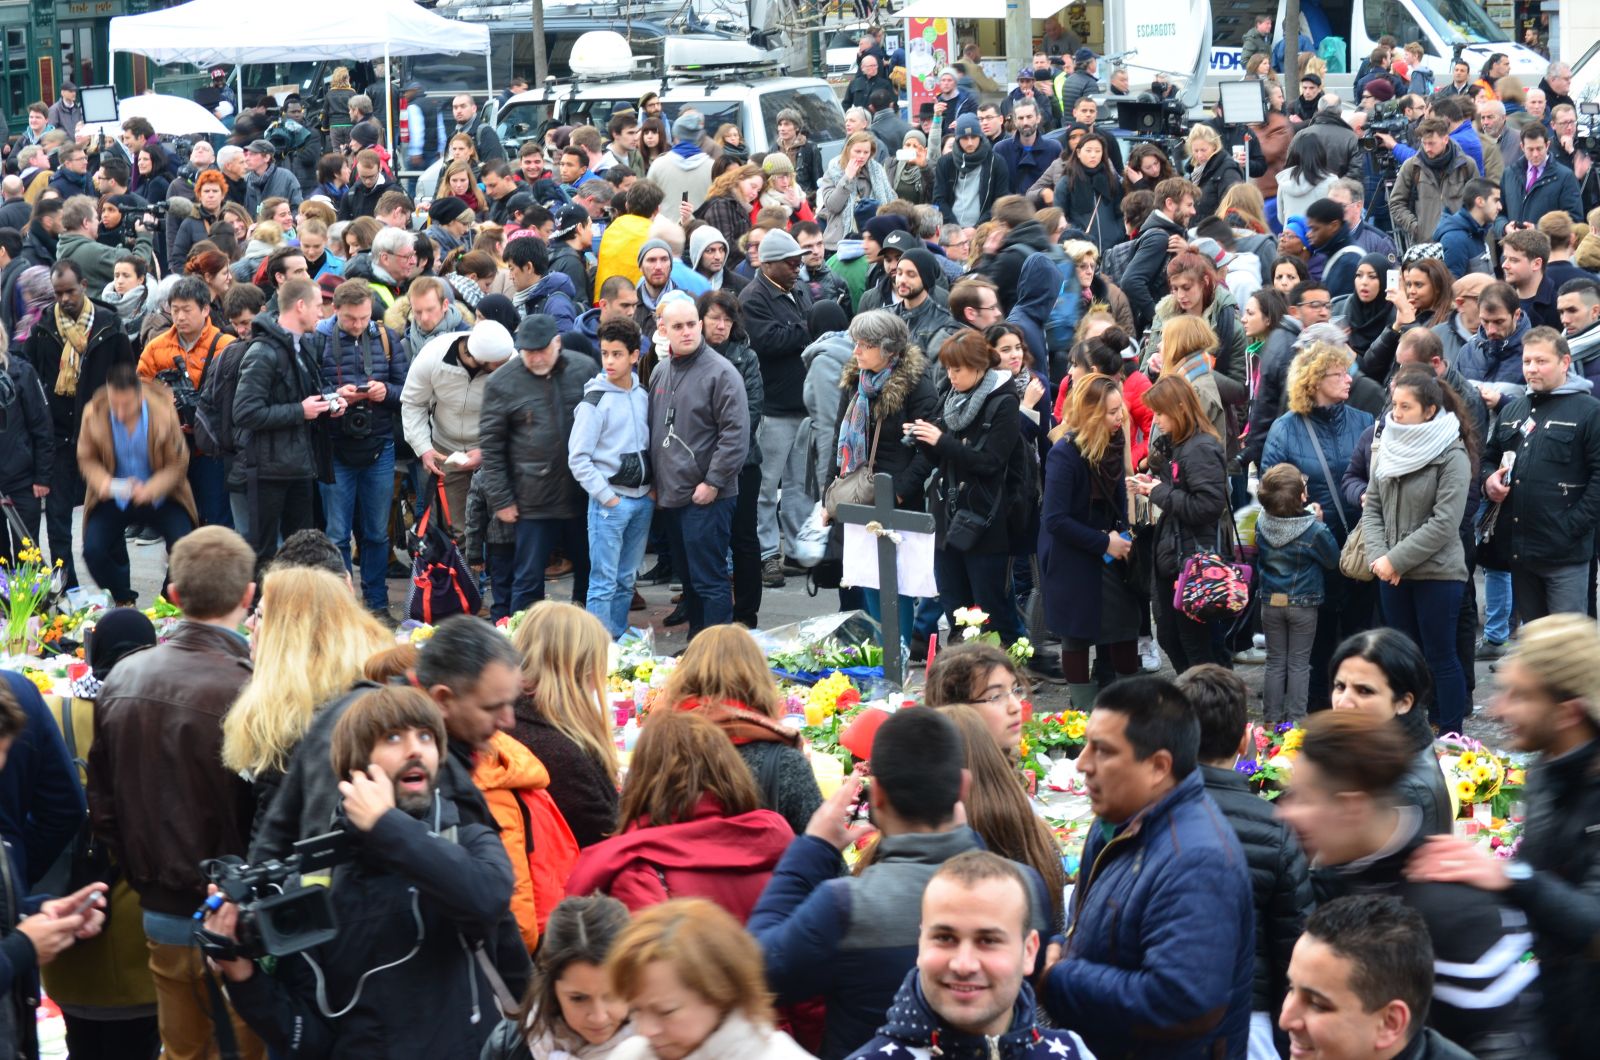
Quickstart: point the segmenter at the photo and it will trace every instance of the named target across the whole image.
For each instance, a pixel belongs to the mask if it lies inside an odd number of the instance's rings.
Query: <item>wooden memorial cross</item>
[[[870,505],[843,504],[838,507],[837,517],[843,523],[863,526],[877,537],[881,623],[885,679],[896,689],[904,686],[899,623],[897,555],[898,532],[931,533],[936,529],[933,516],[924,512],[915,512],[896,509],[892,475],[879,473],[874,476],[874,503]]]

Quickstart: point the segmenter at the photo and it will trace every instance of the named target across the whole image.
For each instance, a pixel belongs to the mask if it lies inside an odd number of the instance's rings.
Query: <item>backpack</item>
[[[236,340],[213,359],[209,357],[202,378],[194,408],[194,437],[199,453],[215,456],[235,456],[241,451],[243,444],[236,434],[233,422],[234,401],[247,343]]]
[[[430,502],[425,509],[412,536],[413,565],[406,607],[407,617],[432,625],[456,614],[475,615],[483,603],[477,579],[462,556],[449,530],[450,516],[442,476],[436,480],[436,503]],[[440,519],[431,518],[436,506],[440,512]]]
[[[1049,354],[1063,353],[1070,350],[1081,310],[1081,298],[1075,291],[1075,265],[1069,260],[1064,259],[1056,264],[1062,280],[1057,296],[1045,325],[1045,334]]]
[[[566,896],[566,882],[578,858],[579,847],[568,825],[547,789],[539,788],[517,792],[529,841],[529,865],[538,929],[542,938],[549,917],[555,908]]]

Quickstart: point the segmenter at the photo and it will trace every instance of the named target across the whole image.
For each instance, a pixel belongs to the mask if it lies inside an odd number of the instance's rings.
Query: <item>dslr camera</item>
[[[235,855],[201,862],[201,873],[239,908],[234,941],[202,930],[202,950],[218,959],[281,957],[304,951],[334,939],[338,933],[329,891],[325,886],[303,884],[301,877],[305,874],[347,862],[354,852],[346,831],[334,831],[300,841],[294,845],[294,853],[282,860],[270,859],[251,866]]]

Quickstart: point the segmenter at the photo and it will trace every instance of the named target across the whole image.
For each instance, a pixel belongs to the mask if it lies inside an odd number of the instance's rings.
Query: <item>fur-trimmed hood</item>
[[[877,421],[898,413],[903,409],[913,389],[926,374],[926,360],[919,350],[911,347],[898,361],[873,406],[873,417]],[[860,369],[858,362],[852,357],[845,365],[840,382],[840,389],[853,389],[857,386]]]

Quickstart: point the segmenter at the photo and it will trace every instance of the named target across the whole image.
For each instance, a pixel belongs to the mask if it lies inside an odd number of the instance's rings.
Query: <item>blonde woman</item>
[[[525,694],[516,704],[514,734],[550,771],[549,792],[581,848],[595,844],[615,830],[618,810],[618,762],[604,697],[611,638],[599,620],[574,604],[546,600],[532,606],[512,640],[521,656]]]
[[[671,709],[698,711],[726,732],[756,780],[764,807],[783,815],[796,835],[802,835],[822,799],[815,777],[801,749],[800,733],[781,722],[782,701],[763,652],[748,631],[739,625],[718,625],[703,630],[690,643],[662,691],[658,701]]]
[[[713,180],[702,203],[694,214],[718,230],[732,246],[752,228],[752,213],[765,181],[761,167],[753,164],[743,164],[726,170]]]
[[[1233,186],[1245,182],[1245,172],[1224,146],[1218,132],[1209,125],[1197,124],[1191,128],[1186,143],[1190,165],[1189,180],[1200,188],[1200,197],[1196,204],[1196,216],[1206,216],[1214,213],[1224,194]]]
[[[1131,307],[1122,289],[1099,269],[1100,251],[1092,241],[1073,239],[1062,244],[1063,253],[1074,265],[1075,275],[1082,294],[1085,317],[1091,306],[1102,305],[1109,307],[1116,324],[1126,333],[1131,335],[1136,333]]]
[[[1220,438],[1228,438],[1226,410],[1219,393],[1214,364],[1218,340],[1216,334],[1204,318],[1185,314],[1172,317],[1162,331],[1160,350],[1161,366],[1160,377],[1183,376],[1194,386],[1203,412]]]
[[[878,140],[871,132],[858,131],[847,137],[841,153],[828,163],[817,190],[817,221],[824,226],[824,243],[829,253],[835,249],[840,240],[857,237],[859,233],[856,210],[859,203],[875,200],[880,206],[895,198],[886,171],[876,160]]]
[[[622,1042],[610,1055],[613,1060],[808,1060],[811,1056],[782,1031],[776,1030],[760,947],[733,916],[709,900],[692,898],[666,902],[638,914],[618,938],[605,965],[612,991],[632,1009],[635,1037]]]
[[[223,720],[223,764],[247,777],[255,788],[258,827],[295,750],[320,709],[362,680],[364,660],[393,643],[393,636],[361,604],[346,580],[324,570],[290,567],[270,571],[263,580],[252,643],[253,674]]]

